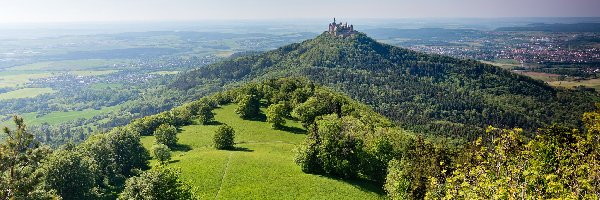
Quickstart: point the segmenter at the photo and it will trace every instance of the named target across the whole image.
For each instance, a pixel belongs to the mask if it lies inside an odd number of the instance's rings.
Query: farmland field
[[[23,85],[27,83],[31,80],[34,79],[51,77],[54,75],[53,74],[45,72],[33,71],[35,72],[24,71],[19,73],[19,72],[4,71],[0,71],[0,88],[11,87],[18,87]]]
[[[348,182],[332,178],[304,173],[294,162],[294,148],[303,141],[306,136],[305,131],[298,122],[288,120],[286,125],[290,131],[273,130],[267,122],[243,120],[234,113],[235,105],[230,105],[214,110],[215,114],[216,124],[225,123],[233,127],[236,132],[236,151],[217,150],[212,147],[213,134],[219,125],[192,125],[183,127],[178,135],[180,144],[184,150],[177,150],[172,152],[173,159],[168,166],[181,169],[184,180],[189,181],[197,188],[196,192],[201,199],[263,199],[271,197],[276,197],[284,199],[308,199],[312,198],[329,199],[381,199],[383,191],[374,185],[367,182],[356,181]],[[142,138],[143,145],[149,149],[154,141],[152,136]],[[156,160],[151,163],[156,164]]]
[[[571,88],[577,86],[583,86],[596,89],[597,92],[600,92],[600,79],[589,79],[591,80],[572,81],[555,81],[547,82],[551,85],[556,87],[560,87]]]
[[[111,66],[115,64],[120,64],[125,62],[124,60],[114,59],[83,59],[81,60],[69,60],[55,61],[41,62],[24,65],[7,68],[12,71],[27,70],[37,70],[60,71],[78,70],[93,69],[104,68],[108,66]]]
[[[109,107],[104,107],[98,110],[93,109],[89,109],[78,111],[70,111],[66,112],[56,111],[40,117],[37,117],[35,112],[21,114],[20,116],[24,118],[25,122],[29,125],[39,125],[43,123],[47,123],[51,125],[58,124],[63,122],[77,119],[81,118],[88,119],[93,117],[97,115],[104,114],[118,110],[122,105],[115,106]],[[0,126],[12,126],[12,120],[10,119],[6,121],[0,122]]]
[[[16,90],[4,93],[0,93],[0,100],[16,99],[21,98],[26,98],[35,97],[42,94],[46,94],[56,92],[51,88],[24,88],[22,89]]]

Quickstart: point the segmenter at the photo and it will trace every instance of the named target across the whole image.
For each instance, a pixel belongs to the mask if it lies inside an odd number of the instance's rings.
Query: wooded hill
[[[313,39],[289,45],[264,53],[237,57],[180,75],[170,86],[191,93],[205,91],[207,87],[222,86],[234,86],[248,81],[290,76],[305,77],[317,83],[347,94],[353,98],[369,105],[376,111],[388,117],[403,127],[417,132],[438,136],[448,136],[465,139],[473,139],[489,125],[501,128],[523,127],[525,134],[529,135],[538,128],[555,123],[562,123],[572,127],[581,127],[580,119],[583,112],[594,110],[594,102],[600,101],[597,93],[587,87],[571,90],[553,88],[543,82],[510,72],[497,67],[472,60],[457,59],[445,56],[426,54],[380,43],[362,33],[346,38],[334,37],[324,33]]]

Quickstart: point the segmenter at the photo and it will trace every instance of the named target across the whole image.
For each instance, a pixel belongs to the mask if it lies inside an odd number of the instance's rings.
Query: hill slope
[[[236,85],[241,82],[288,76],[304,76],[317,83],[331,87],[373,107],[376,111],[392,119],[403,126],[416,131],[438,135],[465,137],[471,138],[484,127],[491,125],[502,128],[521,127],[528,131],[553,123],[564,123],[576,125],[581,114],[594,108],[593,102],[598,101],[598,94],[585,90],[562,90],[554,88],[542,82],[501,69],[497,67],[470,60],[462,60],[444,56],[424,54],[397,47],[379,43],[361,33],[348,38],[336,38],[325,33],[315,38],[299,43],[289,45],[262,54],[239,57],[180,75],[170,86],[183,90],[198,91],[205,85]]]
[[[181,127],[182,131],[178,135],[181,144],[190,147],[190,151],[173,151],[173,161],[167,166],[181,168],[182,177],[198,188],[197,192],[199,199],[263,199],[267,198],[292,199],[308,199],[316,197],[324,199],[381,199],[384,193],[380,187],[368,182],[359,181],[349,182],[322,176],[304,173],[294,162],[294,148],[302,142],[306,136],[305,131],[299,123],[288,119],[286,126],[301,131],[294,133],[294,132],[272,129],[268,123],[261,121],[241,119],[234,111],[237,105],[231,104],[214,110],[216,123],[208,125],[192,125]],[[230,151],[218,150],[214,148],[212,138],[220,122],[233,127],[236,132],[236,146],[238,150]],[[149,149],[154,142],[154,135],[141,138],[145,147]]]

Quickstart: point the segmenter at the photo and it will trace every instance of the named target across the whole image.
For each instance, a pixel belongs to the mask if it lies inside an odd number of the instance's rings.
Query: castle
[[[336,20],[335,17],[333,23],[330,23],[329,26],[328,33],[334,36],[342,37],[346,37],[351,36],[357,33],[357,31],[355,31],[353,25],[349,25],[349,27],[347,23],[336,23]]]

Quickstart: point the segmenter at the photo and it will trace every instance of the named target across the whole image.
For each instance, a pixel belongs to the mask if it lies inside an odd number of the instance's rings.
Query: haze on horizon
[[[368,1],[354,0],[291,0],[287,1],[279,0],[221,0],[217,1],[197,0],[54,0],[8,0],[3,2],[0,8],[0,23],[91,22],[136,21],[170,21],[174,20],[191,21],[195,20],[270,19],[309,19],[338,17],[339,18],[492,18],[515,17],[600,17],[600,1],[596,0],[425,0],[421,1],[401,0],[372,0]]]

